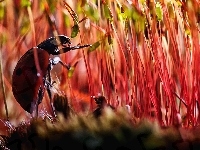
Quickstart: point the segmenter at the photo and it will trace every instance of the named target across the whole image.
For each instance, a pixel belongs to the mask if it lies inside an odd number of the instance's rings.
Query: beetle
[[[52,102],[52,98],[50,89],[52,85],[51,86],[51,81],[50,72],[53,66],[59,63],[68,69],[70,68],[69,66],[62,62],[59,58],[59,57],[50,58],[50,55],[57,55],[68,52],[68,51],[72,50],[79,49],[90,46],[91,45],[84,45],[70,46],[71,44],[70,38],[64,35],[56,35],[58,36],[51,37],[45,40],[35,47],[34,47],[30,49],[20,58],[15,67],[12,76],[12,91],[14,96],[16,100],[21,106],[24,110],[30,113],[35,118],[38,114],[38,105],[41,103],[44,96],[45,89],[47,90],[49,98],[50,98],[52,111],[54,112],[54,108]],[[34,58],[37,53],[39,67],[41,71],[39,73],[36,65],[35,58]],[[35,49],[36,53],[33,53]]]

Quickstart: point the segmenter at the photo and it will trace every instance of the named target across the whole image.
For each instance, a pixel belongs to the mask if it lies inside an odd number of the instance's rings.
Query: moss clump
[[[113,111],[113,109],[106,107],[99,118],[95,118],[93,115],[87,115],[81,114],[77,115],[73,114],[66,118],[62,115],[58,115],[56,119],[54,120],[38,118],[30,121],[29,123],[24,123],[15,128],[9,137],[4,138],[4,147],[12,150],[19,149],[25,150],[29,149],[30,150],[59,149],[97,150],[98,149],[108,150],[127,149],[134,149],[141,150],[145,149],[149,150],[158,149],[189,149],[192,145],[194,149],[196,145],[199,145],[197,138],[192,140],[188,139],[183,139],[181,135],[183,133],[180,129],[172,127],[161,128],[157,122],[153,122],[148,120],[135,121],[127,111],[123,110]],[[185,133],[188,130],[184,130]]]

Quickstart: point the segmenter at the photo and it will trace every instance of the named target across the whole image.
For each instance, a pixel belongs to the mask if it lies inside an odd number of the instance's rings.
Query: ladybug
[[[52,85],[51,86],[51,81],[50,72],[53,66],[59,63],[69,69],[70,67],[64,63],[59,59],[59,57],[50,58],[50,55],[57,55],[68,52],[68,51],[82,48],[90,46],[91,45],[71,46],[70,45],[71,43],[70,38],[64,35],[60,35],[52,37],[51,37],[42,42],[38,45],[37,46],[30,49],[19,59],[13,72],[12,79],[12,91],[14,96],[16,100],[21,106],[24,110],[30,113],[35,118],[38,114],[38,106],[42,101],[44,94],[46,88],[50,99],[52,102],[52,98],[50,89]],[[41,71],[38,74],[34,57],[34,49],[35,49],[38,57],[38,61],[39,67]],[[51,101],[51,107],[54,113],[53,105]]]

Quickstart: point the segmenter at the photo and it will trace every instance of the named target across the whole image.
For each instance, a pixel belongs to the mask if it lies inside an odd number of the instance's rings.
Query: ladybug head
[[[52,37],[48,39],[47,39],[38,45],[37,47],[46,51],[50,54],[55,55],[56,55],[67,52],[71,50],[80,49],[82,48],[92,46],[88,44],[84,45],[70,46],[71,44],[70,38],[66,36],[62,35],[57,35],[59,36]]]
[[[37,47],[42,49],[46,51],[50,54],[55,55],[62,53],[64,52],[60,52],[60,46],[62,50],[63,47],[70,47],[71,42],[69,37],[62,35],[57,35],[59,36],[51,37],[40,43]]]

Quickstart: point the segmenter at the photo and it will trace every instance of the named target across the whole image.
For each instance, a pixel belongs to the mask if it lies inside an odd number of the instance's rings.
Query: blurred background
[[[128,105],[133,115],[139,118],[149,118],[153,120],[157,120],[163,125],[168,125],[177,123],[177,119],[186,126],[195,125],[199,123],[199,101],[200,93],[199,88],[200,80],[199,58],[200,54],[199,47],[199,27],[200,5],[198,1],[155,1],[119,0],[115,1],[109,0],[76,0],[72,1],[68,0],[43,0],[39,1],[21,0],[0,0],[0,54],[1,60],[0,108],[0,117],[3,121],[8,118],[15,125],[27,119],[31,116],[24,111],[16,101],[12,93],[12,74],[16,64],[22,55],[28,50],[37,45],[44,40],[57,34],[65,35],[71,37],[72,45],[78,45],[91,44],[92,47],[68,52],[64,54],[60,55],[61,60],[72,66],[72,70],[69,71],[60,65],[55,66],[51,73],[54,82],[52,92],[67,95],[71,106],[78,112],[87,112],[93,110],[95,106],[94,102],[91,97],[98,94],[103,95],[107,98],[108,103],[116,107]],[[44,98],[39,107],[41,114],[50,114],[49,99],[46,92]],[[8,109],[8,115],[6,115],[5,101]]]

